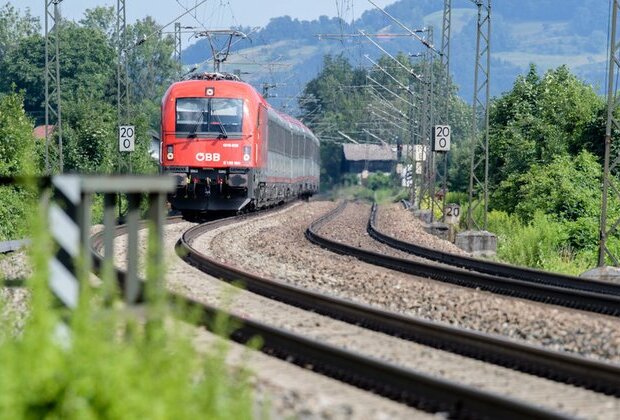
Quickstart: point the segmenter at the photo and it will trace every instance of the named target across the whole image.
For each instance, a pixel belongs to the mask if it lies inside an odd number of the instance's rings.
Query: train
[[[162,100],[161,117],[160,168],[163,173],[176,177],[176,191],[168,197],[171,207],[188,217],[211,212],[243,212],[274,206],[299,198],[307,198],[318,192],[320,168],[320,141],[301,121],[274,109],[254,87],[234,75],[223,73],[202,73],[189,79],[173,83],[167,90]]]

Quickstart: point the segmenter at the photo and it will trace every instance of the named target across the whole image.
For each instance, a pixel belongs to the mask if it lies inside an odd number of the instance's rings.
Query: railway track
[[[177,243],[177,253],[190,264],[211,275],[238,285],[240,281],[242,286],[249,291],[294,306],[367,328],[410,340],[429,346],[550,379],[580,386],[600,392],[620,396],[620,367],[616,365],[575,356],[509,340],[500,337],[397,314],[335,297],[318,293],[257,275],[232,266],[205,255],[192,247],[192,241],[211,230],[235,223],[235,219],[227,219],[195,226],[186,232]]]
[[[376,221],[378,208],[375,202],[371,209],[367,227],[368,234],[373,238],[389,246],[416,256],[451,266],[462,268],[468,270],[510,279],[520,280],[528,283],[554,286],[567,289],[571,289],[605,295],[620,296],[620,285],[592,280],[585,280],[581,278],[562,274],[516,266],[442,252],[397,239],[378,230]]]
[[[545,284],[535,281],[529,281],[470,271],[463,269],[415,261],[382,254],[334,241],[317,233],[322,227],[340,214],[348,204],[344,202],[339,206],[315,221],[306,231],[306,237],[312,242],[331,251],[351,256],[363,261],[405,273],[463,286],[550,304],[615,316],[620,315],[620,296],[613,295],[592,291],[561,287],[557,285]]]
[[[363,306],[317,294],[312,294],[308,302],[295,305],[377,330],[412,339],[416,341],[484,360],[495,359],[494,363],[505,366],[521,365],[520,370],[571,383],[576,383],[593,390],[618,395],[617,366],[594,362],[590,366],[581,364],[581,359],[569,356],[558,360],[555,356],[564,354],[542,351],[537,357],[523,356],[529,346],[523,345],[513,348],[513,355],[505,356],[502,347],[510,341],[499,339],[493,344],[478,340],[485,335],[465,331],[456,339],[446,341],[445,337],[453,337],[456,329],[425,321],[413,325],[407,317],[384,312],[391,321],[386,322],[380,310],[374,309],[375,313],[370,315],[359,308]],[[414,379],[405,374],[408,390],[396,387],[391,381],[402,382],[402,375],[395,375],[395,370],[403,371],[401,367],[392,365],[390,373],[385,376],[387,381],[376,381],[385,375],[375,371],[382,362],[357,354],[359,358],[346,361],[347,355],[339,354],[341,349],[330,346],[315,346],[310,342],[293,338],[294,344],[286,331],[237,317],[231,314],[231,319],[244,325],[231,337],[242,344],[254,335],[266,336],[264,351],[304,366],[312,366],[314,370],[356,385],[361,388],[379,390],[380,394],[394,398],[397,394],[405,397],[395,399],[433,411],[451,412],[456,416],[487,413],[489,401],[477,402],[473,400],[464,404],[462,398],[471,398],[465,394],[476,391],[469,389],[436,390],[424,381],[430,378],[421,375]],[[261,281],[253,283],[251,278],[243,278],[242,271],[214,261],[210,272],[218,278],[244,280],[248,290],[294,304],[297,299],[295,287],[275,282]],[[204,232],[240,221],[238,217],[197,226],[186,233],[185,239],[193,235],[197,237]],[[190,299],[174,296],[203,311],[206,320],[215,308]],[[426,390],[434,389],[430,394],[411,394],[411,390],[421,386]],[[333,314],[330,307],[347,307],[343,314]],[[543,410],[541,415],[530,412],[527,416],[554,415]],[[336,353],[329,356],[322,355],[325,348]],[[356,371],[354,375],[347,371],[347,364]],[[523,414],[522,407],[515,412],[517,417]],[[220,265],[219,269],[228,270],[229,276],[225,275],[226,271],[214,271]],[[183,254],[187,251],[179,246],[179,252]],[[116,234],[124,234],[121,226]],[[188,253],[185,258],[190,258],[195,253]],[[445,401],[443,393],[451,396]],[[495,416],[500,412],[488,411]],[[316,305],[308,303],[315,300]],[[331,361],[327,364],[324,357]],[[179,219],[169,221],[175,223]]]
[[[460,384],[436,378],[360,354],[349,351],[278,328],[259,322],[240,317],[232,313],[225,313],[233,325],[241,325],[228,337],[237,342],[244,344],[257,336],[261,337],[263,344],[261,351],[331,377],[426,411],[443,413],[454,418],[470,418],[499,417],[511,419],[536,418],[565,418],[561,414],[503,396],[472,389]],[[216,313],[223,313],[221,309],[175,293],[169,297],[174,301],[181,301],[189,308],[200,311],[202,315],[200,325],[209,326]],[[92,246],[96,267],[101,268],[103,261],[100,251],[103,245],[103,233],[92,236]],[[212,226],[237,222],[246,215],[200,225],[197,227]],[[115,270],[118,282],[122,285],[124,281],[124,271]],[[114,236],[123,235],[126,231],[125,226],[119,226]],[[169,219],[167,223],[178,223],[179,218]],[[185,249],[179,248],[181,254],[185,253]],[[200,230],[190,229],[194,233]],[[192,254],[191,250],[184,258]]]

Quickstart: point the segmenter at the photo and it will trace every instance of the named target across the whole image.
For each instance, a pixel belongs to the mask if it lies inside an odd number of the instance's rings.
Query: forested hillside
[[[492,21],[492,94],[496,96],[509,89],[517,75],[526,73],[532,61],[543,71],[566,63],[574,73],[599,90],[604,80],[607,37],[608,3],[594,0],[542,1],[524,0],[517,2],[507,1],[493,2]],[[333,16],[311,21],[300,21],[286,16],[273,18],[268,25],[257,31],[247,28],[239,28],[250,35],[251,41],[238,42],[233,48],[239,53],[230,57],[227,70],[241,69],[246,79],[258,86],[262,83],[281,84],[277,89],[278,95],[284,99],[273,98],[277,106],[290,108],[295,103],[288,98],[299,93],[305,83],[320,71],[322,58],[325,54],[344,54],[354,66],[370,66],[362,54],[369,54],[375,58],[381,55],[381,51],[368,42],[357,39],[330,40],[318,38],[317,34],[355,34],[362,30],[372,33],[405,33],[378,10],[367,11],[360,16],[337,16],[335,7]],[[471,103],[475,46],[475,8],[469,0],[454,0],[453,5],[452,46],[452,71],[461,96]],[[442,0],[400,0],[387,7],[386,11],[399,19],[412,29],[433,25],[436,44],[440,44]],[[417,53],[422,49],[419,42],[409,38],[394,38],[379,41],[383,48],[393,54],[398,52]],[[210,56],[210,49],[206,40],[201,40],[184,51],[183,61],[187,64],[204,63]],[[273,61],[280,64],[269,66]]]

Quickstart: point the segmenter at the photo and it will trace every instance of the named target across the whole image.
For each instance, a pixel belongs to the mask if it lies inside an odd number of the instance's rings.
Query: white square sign
[[[448,125],[435,125],[433,133],[433,151],[440,152],[448,152],[450,149],[451,127]]]
[[[125,125],[123,126],[119,126],[119,152],[130,152],[134,151],[135,147],[135,127],[131,125]]]

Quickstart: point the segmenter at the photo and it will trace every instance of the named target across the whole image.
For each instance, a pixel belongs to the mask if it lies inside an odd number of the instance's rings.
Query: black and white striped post
[[[71,175],[61,175],[52,177],[52,200],[49,205],[48,215],[51,236],[56,246],[56,250],[49,264],[50,274],[50,287],[53,293],[63,305],[70,309],[77,308],[79,296],[79,279],[78,264],[83,264],[86,271],[90,268],[90,255],[88,247],[88,240],[90,220],[90,197],[83,196],[79,177]]]
[[[174,189],[175,181],[170,177],[147,176],[113,176],[103,177],[68,175],[52,176],[52,201],[49,206],[49,218],[51,234],[57,249],[50,262],[50,287],[63,306],[73,310],[79,303],[80,282],[85,281],[92,266],[90,247],[91,206],[94,194],[104,194],[104,248],[105,258],[102,269],[104,279],[112,274],[116,221],[114,214],[117,194],[126,194],[128,199],[127,220],[127,269],[122,288],[123,299],[129,305],[135,304],[143,295],[143,288],[138,276],[139,256],[138,232],[140,228],[140,204],[142,196],[148,197],[148,209],[147,220],[149,233],[148,242],[152,251],[147,254],[147,265],[161,266],[162,256],[162,231],[166,194]],[[158,283],[153,287],[160,287],[163,280],[163,270],[153,270],[149,280]]]

